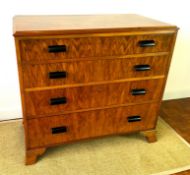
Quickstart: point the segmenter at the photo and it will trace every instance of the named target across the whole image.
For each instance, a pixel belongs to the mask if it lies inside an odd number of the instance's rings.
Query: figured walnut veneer
[[[172,45],[170,43],[172,42],[173,36],[172,34],[158,34],[156,35],[144,35],[128,36],[96,37],[68,38],[50,39],[46,39],[24,40],[20,42],[21,50],[21,55],[24,61],[31,61],[35,60],[35,61],[47,59],[48,60],[54,59],[64,60],[62,59],[83,58],[95,57],[110,56],[114,56],[134,54],[143,53],[160,52],[169,51]],[[48,53],[48,46],[53,45],[66,45],[68,51],[61,53]],[[154,40],[157,45],[154,47],[139,47],[138,42],[142,40]]]
[[[27,88],[40,87],[60,85],[77,84],[95,82],[109,81],[121,79],[127,79],[134,78],[147,77],[160,76],[165,75],[167,69],[168,59],[168,55],[162,55],[160,56],[134,57],[130,58],[120,58],[115,57],[111,59],[95,59],[86,61],[82,60],[78,61],[73,61],[57,63],[45,64],[29,64],[25,65],[23,69],[24,73],[23,77],[24,81],[24,86]],[[57,72],[65,71],[67,74],[66,78],[52,79],[49,78],[49,72]],[[138,65],[142,65],[147,64],[152,68],[148,71],[135,71],[134,66]]]
[[[141,132],[150,143],[156,141],[156,126],[157,116],[165,85],[177,33],[177,27],[151,19],[136,15],[87,15],[83,16],[18,16],[14,17],[14,34],[16,47],[23,115],[25,133],[26,153],[26,165],[35,163],[38,156],[42,155],[48,147],[79,140],[98,137],[107,135],[137,132]],[[146,68],[146,70],[136,71],[138,66]],[[52,53],[52,46],[55,50]]]
[[[155,79],[157,80],[136,81],[120,83],[115,83],[100,85],[86,86],[70,88],[66,88],[53,90],[44,90],[27,92],[25,93],[26,113],[28,118],[33,117],[38,117],[38,115],[54,115],[61,114],[68,111],[73,111],[83,109],[94,108],[113,105],[134,103],[138,103],[146,101],[151,101],[158,100],[160,96],[162,91],[162,87],[164,82],[163,79]],[[67,103],[59,105],[50,105],[50,98],[60,98],[65,96],[67,99]],[[142,95],[138,95],[136,96],[131,94],[132,89],[142,89],[143,87],[146,91],[146,94]]]
[[[150,104],[140,105],[135,105],[128,107],[119,107],[107,109],[103,109],[99,110],[67,114],[68,115],[55,116],[44,118],[36,119],[32,119],[28,121],[28,131],[29,137],[30,143],[29,141],[30,148],[35,148],[41,146],[50,146],[65,142],[69,142],[82,139],[118,133],[126,133],[130,132],[141,131],[154,128],[155,120],[156,119],[151,116],[155,116],[157,112],[155,109],[158,105],[159,104],[155,103]],[[60,126],[67,126],[68,131],[63,134],[52,134],[50,130],[54,127],[58,127]],[[140,115],[142,122],[135,122],[129,123],[126,118],[133,115]],[[150,110],[143,110],[148,109]]]

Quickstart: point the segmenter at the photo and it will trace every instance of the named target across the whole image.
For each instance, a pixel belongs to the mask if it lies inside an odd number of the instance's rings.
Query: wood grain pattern
[[[165,75],[167,67],[168,59],[168,55],[164,56],[142,57],[127,58],[125,60],[124,58],[118,59],[120,58],[110,59],[101,59],[86,61],[74,61],[70,62],[60,63],[30,65],[25,65],[23,68],[23,74],[24,84],[25,88],[39,87],[50,86],[76,84],[94,82],[98,82],[115,80],[131,78],[144,77],[149,77],[161,75]],[[63,72],[64,70],[67,74],[66,78],[62,78],[52,79],[49,78],[49,72]],[[151,69],[147,71],[135,71],[134,66],[137,65],[149,65]]]
[[[110,37],[92,37],[76,38],[44,39],[27,39],[20,41],[21,55],[23,61],[28,61],[35,60],[37,61],[46,59],[47,60],[51,60],[60,59],[58,60],[66,59],[70,59],[90,57],[99,57],[110,56],[114,55],[114,56],[144,53],[159,52],[170,51],[173,37],[173,34],[164,34],[160,35],[158,34],[156,35],[138,35]],[[68,51],[57,53],[48,53],[48,47],[53,45],[66,45]],[[154,40],[157,45],[150,47],[139,47],[138,42],[143,40]]]
[[[178,28],[174,26],[137,15],[87,15],[83,16],[18,16],[14,18],[14,32],[17,54],[24,121],[26,144],[26,164],[32,164],[36,162],[38,156],[42,154],[47,147],[82,139],[91,138],[112,134],[142,131],[147,138],[147,140],[151,142],[156,140],[155,129],[157,119],[157,115],[167,76]],[[48,75],[50,71],[67,71],[67,75],[66,79],[49,80]],[[48,53],[48,47],[53,45],[66,45],[66,52],[62,53]],[[134,72],[133,66],[137,64],[151,64],[152,71],[142,72]],[[68,132],[60,134],[52,134],[52,127],[59,127],[63,125],[69,125]],[[50,105],[50,98],[67,97],[67,103],[59,105]],[[147,95],[135,96],[131,96],[131,89],[136,89],[145,88],[147,92]],[[138,42],[143,40],[154,40],[156,45],[148,47],[140,47]],[[141,121],[129,123],[127,119],[129,115],[141,116]],[[54,128],[54,131],[60,131],[59,128]],[[62,131],[67,128],[61,128]]]
[[[66,59],[62,60],[58,59],[48,60],[36,60],[26,61],[22,61],[22,64],[20,60],[20,62],[23,66],[23,67],[27,65],[31,65],[44,64],[61,63],[64,63],[78,61],[93,61],[98,60],[102,59],[101,60],[124,59],[136,58],[149,57],[166,56],[170,55],[170,51],[166,51],[168,52],[162,52],[146,53],[134,54],[128,55],[112,56],[96,57],[90,57],[80,58]]]
[[[54,15],[42,16],[44,15],[39,16],[35,15],[31,16],[32,15],[24,16],[15,16],[13,20],[14,21],[13,30],[14,36],[37,36],[58,35],[71,33],[75,33],[79,34],[84,33],[90,32],[88,33],[107,32],[120,32],[125,31],[130,32],[146,30],[145,31],[151,30],[155,31],[156,30],[160,30],[158,31],[169,29],[176,30],[176,26],[172,25],[149,18],[134,14],[111,14],[107,15],[102,15]]]
[[[79,87],[90,86],[101,85],[117,83],[129,82],[138,81],[153,80],[157,79],[161,79],[165,78],[165,75],[158,75],[160,76],[144,77],[139,77],[123,79],[107,81],[95,82],[83,83],[77,84],[73,84],[57,85],[51,86],[37,87],[29,88],[25,88],[25,92],[41,91],[48,90],[55,90],[65,88],[72,88]]]
[[[66,115],[58,116],[54,116],[45,118],[35,119],[28,120],[28,128],[29,138],[28,143],[29,141],[30,148],[34,148],[44,146],[48,147],[54,145],[61,143],[83,139],[92,137],[96,137],[106,135],[118,133],[126,133],[133,132],[150,129],[154,128],[154,121],[156,120],[157,104],[147,104],[145,105],[139,105],[128,107],[122,107],[109,109],[105,109],[88,112],[78,113],[74,113]],[[68,130],[67,132],[55,134],[52,134],[52,128],[56,127],[60,127],[62,126],[66,126]],[[128,122],[127,117],[133,115],[140,115],[142,120],[137,122]],[[149,110],[143,110],[147,108]]]
[[[185,170],[187,171],[184,171],[177,173],[171,175],[190,175],[190,170]]]
[[[23,124],[24,129],[25,133],[24,135],[25,139],[25,146],[27,149],[28,145],[28,141],[27,143],[28,137],[28,135],[26,131],[27,131],[27,124],[26,126],[27,120],[26,116],[25,103],[24,88],[23,72],[22,69],[22,64],[20,64],[21,62],[21,55],[20,51],[19,42],[17,38],[15,38],[15,44],[17,59],[18,73],[20,89],[21,102],[22,106],[22,110]]]
[[[164,82],[164,79],[160,79],[156,80],[152,80],[131,82],[118,83],[101,85],[91,86],[78,87],[74,88],[66,88],[54,90],[38,91],[25,92],[26,104],[26,108],[27,116],[29,117],[31,116],[46,115],[60,114],[68,111],[72,111],[82,109],[101,107],[119,104],[133,103],[137,103],[147,101],[156,100],[160,100],[161,88]],[[65,104],[54,105],[50,105],[50,98],[60,98],[65,96],[67,99],[67,103]],[[139,95],[135,96],[131,94],[132,89],[146,89],[146,95]]]
[[[38,148],[34,149],[27,149],[26,152],[26,157],[25,164],[28,165],[34,164],[37,160],[37,157],[45,153],[46,149],[47,148]]]
[[[184,98],[186,99],[181,99],[169,100],[162,102],[162,104],[160,110],[160,115],[171,127],[175,129],[177,133],[181,135],[186,141],[190,143],[190,105],[190,98]]]
[[[167,100],[162,102],[159,114],[175,131],[189,143],[190,143],[190,107],[189,109],[190,103],[190,98],[181,98],[183,99],[179,99]],[[188,171],[185,171],[173,174],[174,175],[188,175],[190,174],[190,170],[186,170]]]

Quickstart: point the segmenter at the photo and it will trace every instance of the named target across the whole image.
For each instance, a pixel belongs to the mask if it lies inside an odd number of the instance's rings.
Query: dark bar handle
[[[128,122],[134,122],[141,121],[141,116],[129,116],[128,118],[127,116]]]
[[[67,49],[66,45],[50,45],[52,46],[48,46],[48,52],[51,53],[65,52],[67,51]]]
[[[134,67],[135,71],[147,71],[151,69],[150,65],[145,64],[143,65],[135,65]]]
[[[52,79],[62,78],[66,78],[67,74],[67,72],[65,71],[59,71],[61,72],[58,71],[56,72],[49,72],[49,78]]]
[[[132,89],[131,92],[131,94],[135,96],[136,95],[145,95],[146,94],[146,90],[144,89]]]
[[[155,41],[153,40],[141,40],[143,41],[139,41],[138,43],[140,47],[152,47],[156,45]]]
[[[67,132],[68,128],[66,126],[63,126],[59,127],[51,128],[51,130],[52,134],[56,134],[63,133]]]
[[[65,97],[61,97],[59,98],[51,98],[50,101],[50,105],[56,105],[63,104],[67,103],[67,98]]]

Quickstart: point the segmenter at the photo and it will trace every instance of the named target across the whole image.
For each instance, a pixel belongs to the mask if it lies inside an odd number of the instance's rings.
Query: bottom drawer
[[[149,104],[137,105],[125,107],[121,107],[106,109],[68,114],[68,115],[55,116],[36,119],[31,119],[27,121],[27,130],[28,138],[27,142],[29,148],[33,148],[43,146],[49,146],[72,141],[77,140],[94,137],[113,134],[118,133],[125,133],[138,131],[143,130],[155,128],[156,116],[158,108],[158,104],[156,103],[154,104]]]

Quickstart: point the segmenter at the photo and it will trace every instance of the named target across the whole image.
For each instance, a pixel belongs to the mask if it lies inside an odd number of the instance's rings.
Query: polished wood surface
[[[188,142],[190,143],[190,103],[190,98],[185,98],[181,99],[178,99],[163,101],[160,109],[160,115],[174,130]],[[190,174],[190,170],[186,170],[188,171],[185,171],[173,174],[174,175],[188,175]]]
[[[162,79],[166,77],[165,75],[158,75],[158,76],[142,77],[129,78],[125,79],[112,80],[108,81],[92,82],[86,83],[72,84],[56,85],[51,86],[37,87],[29,88],[25,88],[25,92],[40,91],[49,90],[53,90],[65,88],[69,88],[82,87],[86,86],[103,85],[117,83],[131,82],[136,81],[154,80],[158,79]]]
[[[156,141],[156,128],[157,115],[165,85],[177,33],[177,27],[136,15],[88,15],[86,16],[18,16],[14,18],[14,32],[20,81],[26,144],[26,164],[32,164],[36,162],[38,156],[42,154],[47,147],[72,141],[89,138],[93,138],[105,135],[142,131],[148,142],[152,142]],[[147,71],[134,71],[134,66],[142,64],[149,65],[151,69]],[[50,79],[50,73],[63,72],[65,78],[57,79]],[[146,91],[146,95],[130,95],[133,89],[142,89]],[[53,48],[62,48],[60,52],[51,52]],[[55,104],[55,101],[59,101],[61,97],[62,104]],[[133,118],[126,118],[128,114]],[[136,122],[127,122],[134,120],[135,117]],[[57,134],[57,132],[65,132],[61,134]],[[69,125],[69,130],[65,125]],[[79,22],[83,19],[83,23]]]
[[[89,108],[94,108],[107,106],[119,104],[136,103],[147,101],[151,101],[155,100],[159,101],[163,84],[165,79],[155,79],[157,80],[135,81],[131,82],[117,83],[102,85],[90,86],[86,86],[74,88],[70,88],[56,89],[44,91],[33,91],[25,93],[26,113],[27,116],[34,116],[38,117],[38,115],[50,115],[61,114],[65,112]],[[55,98],[60,98],[62,97],[66,97],[67,101],[65,104],[54,105],[50,105],[50,99]],[[145,89],[145,94],[141,95],[132,95],[132,89]]]
[[[25,161],[26,165],[30,165],[35,163],[37,160],[38,156],[39,156],[45,153],[46,149],[47,148],[38,148],[34,149],[30,149],[32,150],[28,149],[26,152],[26,160]]]
[[[152,143],[157,141],[156,132],[156,131],[154,128],[153,130],[143,131],[141,132],[145,137],[149,143]]]
[[[177,133],[181,135],[186,141],[190,143],[190,105],[190,98],[186,98],[184,99],[168,100],[163,102],[161,106],[160,112],[160,116],[173,128],[175,129]]]
[[[173,174],[171,175],[190,175],[190,170],[187,170],[185,171]]]
[[[68,15],[60,16],[62,15],[34,16],[15,16],[13,20],[14,22],[13,28],[13,32],[14,36],[31,36],[42,35],[59,35],[67,33],[86,33],[87,31],[91,33],[102,32],[107,32],[128,31],[132,31],[151,30],[157,30],[176,29],[176,26],[172,25],[162,22],[138,15],[134,14],[115,14],[111,15]]]
[[[60,60],[65,59],[70,59],[95,57],[114,56],[126,55],[144,53],[159,52],[170,51],[173,38],[173,34],[157,34],[153,35],[135,35],[129,36],[95,37],[82,37],[82,35],[78,38],[69,38],[47,39],[31,39],[27,40],[27,39],[20,41],[21,55],[23,61],[29,61],[31,60],[36,61],[45,59],[49,60],[60,59]],[[48,53],[48,46],[54,46],[57,45],[66,45],[66,51],[57,53]],[[155,46],[149,47],[140,47],[138,43],[144,40],[152,40],[155,42]]]
[[[79,140],[89,138],[118,133],[123,133],[134,132],[142,130],[146,130],[154,128],[155,123],[156,119],[156,114],[158,109],[157,107],[158,103],[152,104],[138,105],[127,107],[122,107],[107,109],[98,110],[94,111],[78,113],[74,113],[60,116],[56,116],[37,119],[32,119],[28,121],[28,130],[29,134],[28,141],[31,149],[36,147],[56,145],[56,144],[61,143]],[[67,132],[52,134],[52,128],[60,127],[63,126],[67,127]],[[128,122],[127,117],[131,116],[141,116],[141,121],[132,122]],[[143,110],[145,109],[151,109],[149,110]]]
[[[27,88],[37,87],[52,86],[70,84],[77,84],[93,82],[99,82],[115,80],[122,79],[142,77],[149,77],[161,75],[165,75],[166,73],[168,61],[168,55],[160,56],[143,57],[125,58],[99,59],[96,59],[87,61],[81,60],[83,61],[74,61],[58,63],[44,64],[26,64],[23,68],[23,72],[24,86]],[[58,78],[51,79],[48,75],[52,72],[66,72],[66,77]],[[138,65],[150,65],[150,70],[144,71],[136,71],[134,67]]]

